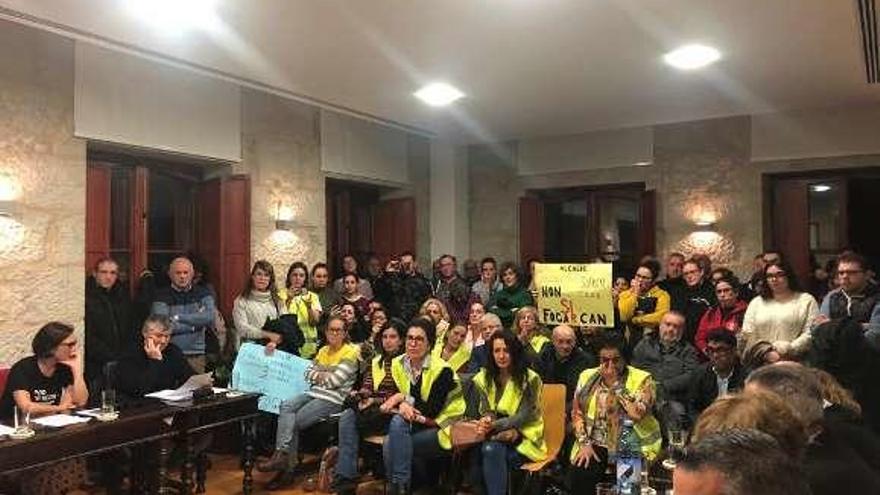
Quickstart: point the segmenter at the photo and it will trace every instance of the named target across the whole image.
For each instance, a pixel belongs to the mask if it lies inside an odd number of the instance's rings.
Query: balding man
[[[492,313],[487,313],[481,317],[480,322],[481,334],[483,342],[488,342],[493,334],[498,331],[503,330],[503,325],[499,317]],[[476,373],[487,364],[489,357],[489,350],[485,344],[481,344],[476,346],[472,349],[471,356],[468,367],[468,373]]]
[[[552,335],[552,346],[545,347],[539,358],[539,367],[538,371],[544,383],[551,384],[564,384],[566,388],[566,408],[569,412],[571,403],[580,373],[584,370],[598,365],[596,358],[587,354],[584,350],[577,346],[577,338],[574,329],[567,325],[560,325],[554,328]]]
[[[212,292],[203,285],[193,284],[194,270],[193,264],[187,257],[177,257],[171,263],[167,272],[172,285],[158,290],[152,306],[152,314],[167,316],[171,322],[172,331],[171,342],[182,350],[193,370],[203,374],[206,365],[205,352],[205,332],[214,323],[215,309],[215,301]]]

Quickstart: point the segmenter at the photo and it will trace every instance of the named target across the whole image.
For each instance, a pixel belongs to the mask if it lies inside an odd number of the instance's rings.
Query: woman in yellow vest
[[[298,445],[300,432],[341,411],[345,400],[349,395],[356,379],[357,365],[360,353],[358,346],[347,342],[348,338],[345,329],[343,320],[337,316],[330,316],[325,332],[327,344],[320,349],[313,362],[306,372],[306,379],[311,385],[308,391],[281,403],[276,432],[276,450],[268,461],[258,464],[257,469],[262,472],[277,471],[278,473],[266,488],[273,490],[292,484],[294,480],[293,471],[298,461]]]
[[[518,337],[524,348],[528,366],[534,369],[538,369],[539,358],[543,352],[548,351],[552,346],[552,342],[549,337],[544,334],[542,329],[537,320],[537,309],[533,306],[524,306],[515,313],[512,329],[513,333]]]
[[[582,493],[594,493],[596,483],[603,481],[609,455],[616,452],[624,416],[628,416],[633,422],[636,435],[640,442],[642,452],[648,461],[653,461],[661,449],[661,436],[659,424],[651,412],[655,397],[655,384],[649,373],[628,365],[623,356],[624,343],[622,338],[612,333],[600,337],[598,345],[600,367],[587,369],[580,374],[572,405],[572,428],[576,440],[571,451],[570,486],[575,487]]]
[[[423,480],[428,462],[447,455],[451,448],[450,425],[464,415],[465,406],[460,386],[451,367],[444,361],[430,357],[430,350],[435,342],[435,329],[433,323],[420,317],[409,324],[406,336],[405,353],[393,360],[391,368],[392,376],[400,392],[385,401],[379,409],[390,412],[397,408],[397,412],[390,422],[387,439],[383,445],[387,479],[390,483],[390,495],[408,494],[414,467],[417,474],[416,479]]]
[[[473,377],[473,396],[468,397],[476,402],[479,419],[478,430],[486,439],[482,444],[478,455],[471,456],[474,462],[472,474],[476,477],[481,477],[487,495],[506,495],[509,470],[517,467],[525,462],[543,460],[548,454],[544,436],[544,425],[541,407],[542,382],[538,374],[528,368],[522,343],[510,331],[495,332],[486,344],[491,352],[487,365]],[[479,481],[474,479],[475,486]]]
[[[468,332],[467,327],[462,324],[456,324],[449,330],[445,334],[434,347],[432,353],[432,357],[440,359],[447,362],[457,374],[467,372],[471,351],[464,342]]]
[[[402,352],[406,325],[400,320],[394,319],[377,330],[378,341],[380,351],[371,361],[370,367],[366,373],[360,390],[352,393],[353,404],[341,414],[338,425],[338,440],[339,454],[336,466],[336,477],[334,481],[334,489],[338,495],[354,495],[357,487],[358,469],[357,464],[359,443],[362,436],[385,434],[392,415],[379,409],[381,404],[399,391],[391,373],[392,360]]]
[[[430,320],[434,324],[437,339],[441,341],[450,325],[451,319],[446,305],[439,299],[433,297],[426,299],[419,309],[419,316]]]
[[[318,295],[308,290],[308,268],[303,262],[294,262],[288,270],[286,280],[286,289],[279,290],[279,297],[284,304],[289,314],[297,315],[297,323],[304,335],[304,343],[299,350],[299,355],[305,359],[313,359],[318,347],[318,337],[317,326],[320,321],[323,310]]]

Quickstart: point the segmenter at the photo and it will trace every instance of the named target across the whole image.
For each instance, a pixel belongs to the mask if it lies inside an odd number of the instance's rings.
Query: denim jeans
[[[472,482],[475,486],[480,483],[484,483],[486,495],[503,495],[507,494],[508,476],[511,469],[519,468],[527,459],[510,444],[488,440],[482,443],[480,447],[471,451],[472,464],[471,469]]]
[[[410,486],[412,477],[412,465],[415,458],[420,464],[449,454],[439,444],[437,436],[438,428],[424,428],[413,431],[413,425],[399,415],[395,415],[390,422],[387,439],[383,447],[383,454],[387,479],[392,483],[405,486]]]
[[[357,465],[359,442],[359,432],[357,431],[356,422],[357,415],[353,409],[346,409],[339,418],[338,427],[338,458],[336,468],[336,476],[350,480],[356,479],[358,474]]]
[[[313,398],[305,393],[281,403],[276,434],[276,450],[283,450],[288,452],[293,463],[298,455],[299,432],[308,428],[342,409],[342,405],[325,400]]]

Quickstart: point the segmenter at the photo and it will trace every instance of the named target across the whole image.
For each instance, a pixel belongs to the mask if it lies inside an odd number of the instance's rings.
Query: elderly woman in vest
[[[526,358],[530,367],[535,368],[538,362],[540,356],[546,347],[552,346],[551,340],[545,335],[542,332],[537,319],[537,309],[533,306],[524,306],[515,313],[512,329],[513,333],[518,337],[524,348]]]
[[[467,372],[470,359],[471,349],[465,344],[465,340],[468,333],[467,327],[462,324],[454,324],[443,336],[434,347],[432,353],[432,357],[440,359],[447,362],[457,374]]]
[[[465,405],[460,386],[451,367],[444,361],[432,357],[429,353],[435,342],[435,327],[429,320],[418,318],[409,324],[406,336],[405,353],[392,361],[391,373],[399,392],[384,402],[379,409],[388,412],[397,408],[398,412],[391,420],[383,454],[386,468],[386,476],[390,483],[390,495],[401,495],[407,493],[411,484],[414,460],[417,474],[423,475],[426,471],[426,463],[434,459],[448,455],[451,448],[450,428],[452,423],[464,415]]]
[[[500,331],[493,334],[487,343],[490,355],[487,365],[473,377],[473,394],[469,396],[469,411],[475,406],[479,417],[478,430],[486,439],[473,457],[472,473],[474,486],[484,484],[486,495],[503,495],[507,493],[508,471],[527,462],[542,460],[547,456],[547,448],[544,438],[544,426],[541,408],[542,381],[536,373],[528,368],[522,344],[513,333]]]
[[[268,486],[271,491],[294,483],[293,471],[298,461],[298,445],[300,432],[341,411],[345,400],[350,393],[355,381],[360,351],[358,346],[347,342],[347,336],[343,320],[337,316],[332,316],[328,321],[325,335],[327,344],[320,349],[306,372],[306,379],[311,385],[309,390],[281,403],[276,432],[276,450],[268,461],[258,464],[257,469],[262,472],[277,471],[278,473]]]
[[[336,477],[334,481],[334,489],[338,495],[354,495],[357,487],[358,469],[357,464],[359,443],[361,436],[386,433],[392,414],[388,411],[381,411],[379,406],[392,396],[400,392],[392,376],[391,367],[393,359],[402,353],[404,333],[407,328],[402,321],[395,319],[378,332],[380,338],[379,347],[380,351],[371,361],[371,365],[364,378],[361,388],[353,394],[356,404],[344,411],[339,420],[338,430],[339,440],[339,455],[336,467]]]
[[[643,454],[650,461],[655,459],[661,448],[661,436],[659,424],[651,412],[655,395],[655,385],[649,373],[628,365],[623,356],[624,342],[618,337],[607,335],[598,343],[600,367],[584,370],[579,378],[572,406],[572,427],[576,440],[571,451],[570,484],[583,493],[594,493],[596,483],[602,481],[608,462],[608,457],[616,452],[624,414],[633,421]]]

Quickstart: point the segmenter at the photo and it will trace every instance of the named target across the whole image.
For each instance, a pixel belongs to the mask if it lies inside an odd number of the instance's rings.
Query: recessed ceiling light
[[[689,44],[672,51],[664,55],[664,61],[668,64],[679,69],[688,70],[701,68],[709,65],[717,61],[721,58],[720,52],[716,48],[698,44]]]
[[[427,104],[433,106],[446,106],[465,96],[460,90],[446,83],[433,83],[425,86],[413,94]]]
[[[212,28],[217,22],[216,6],[217,0],[127,0],[129,7],[134,15],[157,28],[170,33],[185,31],[192,28]]]
[[[829,185],[823,184],[817,184],[811,186],[812,191],[821,193],[822,192],[826,192],[831,190],[833,188]]]

